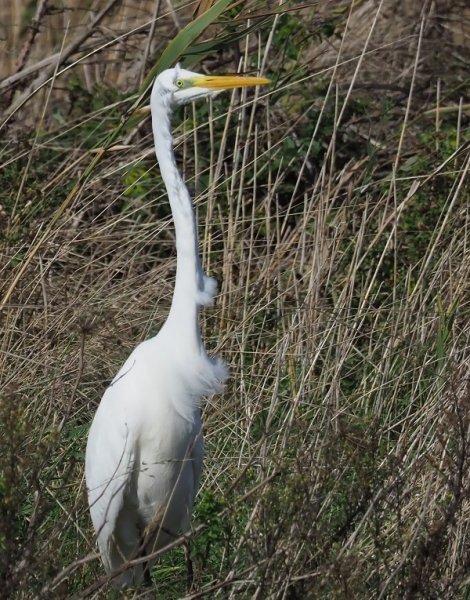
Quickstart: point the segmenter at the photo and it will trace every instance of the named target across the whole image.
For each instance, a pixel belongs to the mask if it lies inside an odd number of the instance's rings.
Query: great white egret
[[[169,315],[158,334],[138,345],[121,368],[105,392],[92,423],[87,442],[85,470],[90,510],[103,563],[108,574],[120,570],[114,582],[121,586],[140,583],[145,571],[141,564],[125,569],[126,561],[162,548],[189,528],[191,514],[200,476],[203,457],[203,442],[199,404],[201,397],[221,391],[227,376],[226,367],[220,359],[208,357],[201,338],[199,323],[199,306],[212,304],[217,286],[215,281],[204,273],[198,251],[197,227],[190,195],[177,168],[173,148],[170,120],[174,108],[200,98],[210,97],[226,89],[269,83],[265,78],[238,76],[207,76],[185,70],[178,67],[164,71],[156,78],[151,95],[152,122],[156,154],[169,199],[176,233],[177,265],[175,286]]]

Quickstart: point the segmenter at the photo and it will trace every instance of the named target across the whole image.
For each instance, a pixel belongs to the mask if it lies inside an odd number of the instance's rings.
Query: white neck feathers
[[[183,334],[185,342],[190,344],[192,350],[203,351],[199,325],[199,305],[212,303],[216,288],[216,282],[205,275],[201,265],[198,248],[197,226],[194,211],[189,193],[177,168],[173,147],[173,139],[171,133],[171,108],[158,97],[152,103],[152,121],[156,155],[168,195],[175,227],[177,256],[177,268],[175,285],[171,309],[164,327],[168,330],[171,323],[171,335]]]

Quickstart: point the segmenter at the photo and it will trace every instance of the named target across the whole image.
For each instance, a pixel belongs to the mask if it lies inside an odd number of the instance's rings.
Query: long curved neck
[[[177,168],[173,147],[173,141],[171,131],[171,109],[163,104],[156,104],[152,109],[152,121],[155,144],[155,149],[161,172],[168,195],[175,227],[177,256],[176,279],[171,308],[164,328],[168,334],[176,337],[180,335],[183,342],[188,350],[202,352],[203,348],[199,324],[199,309],[198,296],[204,288],[204,277],[198,250],[197,226],[190,195]]]

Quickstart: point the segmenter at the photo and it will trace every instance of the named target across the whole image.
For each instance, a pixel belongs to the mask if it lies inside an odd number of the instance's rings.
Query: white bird
[[[90,510],[104,567],[108,573],[120,572],[113,582],[119,586],[137,585],[153,563],[126,568],[126,562],[164,547],[189,528],[192,509],[199,482],[203,458],[203,439],[199,404],[201,397],[220,392],[227,377],[226,367],[220,359],[208,357],[201,338],[199,323],[199,307],[212,303],[217,287],[215,280],[207,276],[202,269],[198,248],[197,227],[190,195],[177,168],[173,150],[170,120],[174,108],[200,98],[214,96],[222,90],[268,83],[264,78],[237,76],[205,76],[177,67],[163,72],[156,78],[151,95],[152,122],[156,154],[169,199],[176,233],[177,262],[176,279],[170,312],[159,333],[136,347],[106,390],[92,422],[87,442],[85,471]]]

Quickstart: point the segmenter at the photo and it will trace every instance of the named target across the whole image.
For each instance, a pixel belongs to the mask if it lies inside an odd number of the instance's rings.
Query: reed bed
[[[382,44],[375,37],[375,26],[386,14],[387,2],[367,3],[373,15],[359,40],[350,25],[356,14],[354,4],[330,3],[329,13],[312,8],[267,11],[253,1],[246,10],[270,13],[256,30],[205,58],[202,67],[215,71],[261,71],[274,79],[270,89],[239,92],[184,111],[175,120],[176,147],[182,172],[194,194],[204,266],[220,283],[216,306],[203,312],[204,337],[211,352],[221,354],[231,368],[227,392],[202,404],[207,455],[190,538],[195,578],[189,589],[181,543],[162,556],[153,574],[153,590],[128,591],[127,598],[465,598],[470,589],[469,547],[470,491],[469,285],[470,279],[468,188],[469,155],[468,108],[463,75],[449,68],[449,79],[429,77],[426,35],[434,14],[423,10],[404,38],[398,31],[393,44],[402,49],[399,82],[381,84],[377,64],[394,66],[390,40]],[[0,154],[1,281],[2,289],[0,488],[0,583],[11,598],[123,598],[112,591],[97,556],[86,503],[83,462],[87,431],[104,389],[135,345],[158,331],[170,307],[175,267],[174,234],[167,200],[154,158],[149,116],[123,122],[137,94],[83,82],[80,63],[36,92],[15,91],[6,110]],[[334,58],[317,69],[305,57],[339,39]],[[221,18],[211,34],[215,39],[230,26]],[[123,69],[122,80],[138,85],[142,78]],[[164,26],[172,30],[170,10]]]

